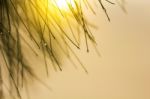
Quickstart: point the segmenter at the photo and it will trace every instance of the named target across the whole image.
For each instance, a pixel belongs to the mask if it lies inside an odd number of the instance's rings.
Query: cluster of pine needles
[[[73,0],[73,4],[66,2],[69,11],[64,11],[60,8],[58,6],[55,2],[58,0],[0,0],[0,99],[5,99],[5,93],[9,92],[8,93],[10,97],[16,99],[18,98],[22,99],[21,90],[25,85],[27,83],[29,78],[39,80],[39,78],[35,75],[33,70],[31,64],[33,60],[28,56],[28,51],[23,47],[26,46],[31,50],[32,56],[37,57],[43,57],[45,65],[45,71],[48,75],[49,72],[47,59],[51,61],[53,67],[56,71],[58,70],[62,71],[62,66],[59,57],[58,52],[62,51],[70,61],[74,62],[70,57],[70,53],[75,56],[78,61],[86,72],[87,72],[86,68],[82,64],[73,49],[74,48],[80,49],[80,41],[80,37],[83,37],[81,39],[85,39],[85,43],[87,51],[89,51],[88,43],[91,42],[95,45],[96,43],[94,37],[90,31],[88,23],[85,17],[83,6],[88,7],[94,13],[94,11],[90,4],[88,0]],[[110,22],[110,19],[108,15],[105,7],[102,2],[108,2],[106,3],[114,4],[113,2],[106,0],[97,0],[102,8],[108,19]],[[57,48],[61,49],[57,52]],[[41,52],[42,56],[39,56]]]

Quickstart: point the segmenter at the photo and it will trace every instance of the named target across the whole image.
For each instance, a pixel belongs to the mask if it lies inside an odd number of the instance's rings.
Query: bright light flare
[[[65,0],[57,0],[56,2],[57,6],[61,9],[67,9],[68,8],[67,1]]]
[[[70,6],[73,8],[75,8],[75,1],[73,0],[55,0],[56,5],[60,10],[65,11],[69,11],[70,10],[69,7]]]

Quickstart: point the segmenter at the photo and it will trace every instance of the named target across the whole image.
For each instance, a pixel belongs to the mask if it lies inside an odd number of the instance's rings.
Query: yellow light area
[[[75,1],[73,0],[55,0],[56,4],[56,5],[60,10],[65,11],[69,11],[70,10],[69,7],[70,6],[73,8],[75,8]]]
[[[58,7],[61,9],[67,9],[68,8],[67,1],[65,0],[57,0],[56,2]]]
[[[36,15],[41,21],[44,24],[45,19],[46,21],[50,21],[46,24],[56,24],[57,21],[57,25],[59,22],[59,26],[62,22],[64,26],[65,22],[67,25],[66,18],[65,20],[66,16],[68,21],[70,19],[75,17],[73,15],[77,13],[77,9],[79,2],[79,0],[36,0],[35,4],[34,4],[36,7],[35,11],[37,15]],[[65,19],[64,17],[65,15]]]
[[[71,11],[76,12],[77,8],[77,5],[79,0],[39,0],[41,1],[37,1],[36,4],[36,5],[39,10],[39,12],[41,12],[43,16],[43,13],[46,13],[50,15],[55,14],[55,15],[59,15],[61,11],[61,14],[68,14],[73,12]]]

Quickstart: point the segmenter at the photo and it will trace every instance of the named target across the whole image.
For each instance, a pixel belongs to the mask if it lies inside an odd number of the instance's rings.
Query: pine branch
[[[61,51],[74,65],[75,61],[71,59],[70,53],[74,56],[81,66],[86,73],[88,72],[85,67],[76,54],[73,49],[75,48],[80,49],[80,37],[84,36],[86,48],[89,53],[89,41],[94,45],[96,44],[95,38],[90,31],[89,25],[86,21],[83,6],[85,6],[91,10],[94,14],[96,13],[92,7],[88,0],[73,0],[73,3],[66,0],[66,4],[68,12],[59,7],[56,0],[0,0],[0,57],[0,99],[5,99],[5,95],[4,90],[5,83],[8,83],[12,86],[7,89],[11,97],[18,98],[22,99],[21,93],[21,89],[28,83],[28,79],[33,79],[37,80],[47,86],[46,84],[39,80],[38,76],[34,75],[36,71],[33,70],[33,66],[31,65],[32,61],[28,56],[28,52],[26,49],[25,44],[30,50],[28,51],[34,52],[32,56],[36,58],[42,56],[45,66],[45,71],[48,76],[49,74],[49,61],[51,61],[53,67],[56,71],[58,70],[62,71],[63,69],[59,54]],[[102,2],[102,0],[98,0],[99,3],[107,17],[110,22],[110,18],[105,7]],[[108,0],[103,0],[111,4],[115,4]],[[9,77],[4,79],[5,72]],[[76,28],[80,28],[79,32]],[[57,51],[57,48],[62,49]],[[4,82],[7,81],[9,82]]]

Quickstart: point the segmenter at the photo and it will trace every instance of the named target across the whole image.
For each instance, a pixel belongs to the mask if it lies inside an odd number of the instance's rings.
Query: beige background
[[[101,54],[100,58],[95,52],[93,48],[91,47],[90,53],[87,54],[84,49],[79,52],[78,53],[89,72],[89,74],[84,73],[80,68],[77,70],[72,67],[69,63],[65,62],[65,67],[63,72],[52,73],[50,77],[46,83],[50,85],[52,89],[51,91],[45,91],[47,89],[41,85],[36,85],[32,86],[30,96],[31,99],[150,99],[150,0],[126,0],[127,15],[116,5],[114,6],[112,5],[106,4],[111,20],[111,22],[108,22],[103,12],[97,7],[97,15],[90,17],[93,22],[98,28],[97,30],[93,28],[93,32],[96,38],[98,44],[98,48]]]

